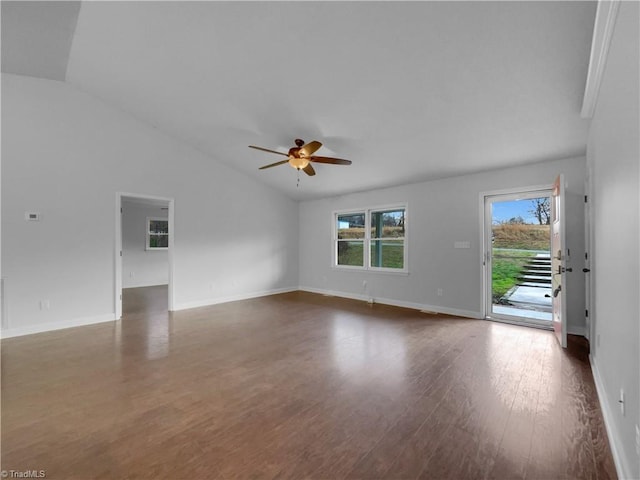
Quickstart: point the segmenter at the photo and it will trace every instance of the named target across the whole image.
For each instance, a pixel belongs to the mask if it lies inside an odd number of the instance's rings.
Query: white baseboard
[[[179,303],[174,306],[174,311],[177,311],[214,305],[224,303],[235,301],[244,300],[265,296],[296,291],[298,290],[298,287],[287,287],[282,288],[235,295],[224,297],[213,298],[187,302]]]
[[[4,329],[0,332],[1,338],[9,338],[45,332],[58,330],[75,327],[107,322],[116,320],[114,313],[100,315],[89,317],[84,317],[66,321],[47,323]]]
[[[590,355],[589,358],[594,379],[597,393],[603,415],[605,427],[607,434],[618,476],[621,479],[632,479],[631,469],[623,455],[623,450],[620,445],[621,437],[614,421],[614,413],[608,400],[603,382],[599,372],[595,358]]]
[[[369,297],[365,295],[349,293],[323,289],[312,287],[299,286],[297,290],[324,295],[333,296],[349,299],[364,301],[369,301]]]
[[[386,298],[372,298],[366,295],[356,294],[331,290],[319,289],[314,287],[300,286],[298,290],[314,293],[364,301],[372,301],[381,304],[425,311],[469,318],[479,319],[483,318],[480,312],[476,312],[465,310],[446,307],[429,305]]]

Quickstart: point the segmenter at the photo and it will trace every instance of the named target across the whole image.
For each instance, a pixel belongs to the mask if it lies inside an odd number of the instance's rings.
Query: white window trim
[[[145,232],[145,251],[161,251],[168,250],[168,247],[151,247],[149,243],[150,241],[150,234],[149,227],[151,221],[167,221],[168,226],[168,218],[162,217],[146,217]],[[170,232],[165,234],[169,237]]]
[[[404,203],[343,210],[336,210],[332,212],[332,255],[331,260],[333,269],[344,271],[361,272],[365,271],[377,273],[407,275],[409,274],[408,265],[408,210],[408,204]],[[403,209],[405,220],[405,231],[403,239],[403,269],[371,266],[371,232],[369,227],[371,222],[371,216],[372,212],[396,210]],[[338,236],[337,219],[339,215],[359,214],[365,214],[365,236],[362,240],[364,253],[364,266],[337,265],[338,257],[337,251],[338,245]]]

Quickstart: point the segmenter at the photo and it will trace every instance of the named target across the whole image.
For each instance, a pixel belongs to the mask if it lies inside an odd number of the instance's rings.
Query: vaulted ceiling
[[[211,156],[300,200],[585,154],[588,123],[580,115],[588,65],[596,2],[156,2],[2,2],[2,71],[66,81]],[[302,177],[296,188],[296,170],[282,166],[258,172],[258,167],[284,158],[246,148],[251,144],[287,151],[296,137],[325,143],[317,154],[352,159],[353,166],[316,165],[316,177]]]

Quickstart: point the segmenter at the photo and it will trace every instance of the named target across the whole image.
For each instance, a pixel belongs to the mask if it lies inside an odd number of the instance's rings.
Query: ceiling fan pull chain
[[[300,174],[300,169],[297,169],[297,183],[296,187],[299,188]]]

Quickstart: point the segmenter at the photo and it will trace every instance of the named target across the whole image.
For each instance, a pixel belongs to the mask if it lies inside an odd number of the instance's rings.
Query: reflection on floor
[[[588,347],[583,338],[571,337],[569,350],[560,349],[552,332],[478,320],[457,318],[301,292],[295,292],[170,313],[149,301],[157,291],[139,292],[142,299],[119,321],[2,340],[2,468],[10,471],[45,470],[47,478],[107,479],[122,478],[445,478],[616,478],[587,355]]]
[[[510,306],[500,305],[492,305],[492,313],[502,315],[507,315],[513,317],[520,317],[524,319],[531,319],[545,321],[551,323],[552,319],[552,314],[547,312],[542,312],[534,310],[524,309],[519,308]]]
[[[130,288],[124,288],[122,291],[123,316],[138,314],[157,312],[167,312],[168,308],[168,285],[159,285],[157,286]]]
[[[168,310],[168,286],[164,285],[123,289],[123,315],[120,327],[119,336],[121,340],[121,347],[124,351],[137,350],[145,353],[145,358],[150,360],[164,357],[168,354],[169,342],[169,325],[171,316]]]

